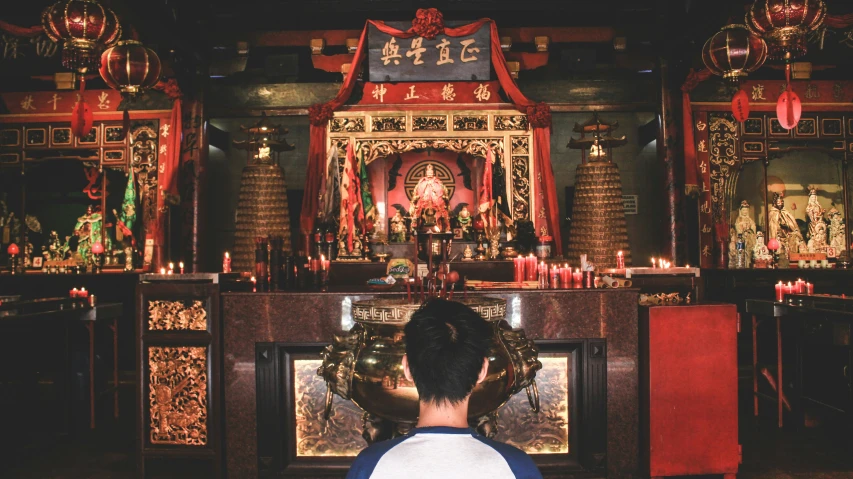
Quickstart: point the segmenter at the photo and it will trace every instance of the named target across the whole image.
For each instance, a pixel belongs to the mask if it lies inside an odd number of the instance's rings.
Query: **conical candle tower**
[[[249,136],[246,141],[234,142],[234,146],[248,152],[248,164],[242,171],[236,216],[236,228],[232,270],[236,272],[253,271],[255,263],[255,237],[279,236],[283,237],[282,248],[287,253],[291,252],[291,235],[286,183],[283,170],[278,164],[277,157],[279,152],[294,150],[293,146],[288,143],[280,136],[287,133],[286,129],[270,124],[265,116],[253,126],[240,129]]]
[[[618,147],[627,143],[625,136],[617,138],[610,135],[618,127],[618,123],[608,124],[596,117],[582,125],[576,124],[573,131],[582,134],[580,139],[571,139],[567,147],[582,150],[582,163],[577,167],[570,236],[567,251],[567,257],[572,263],[577,264],[581,255],[586,253],[588,261],[593,262],[598,270],[616,267],[616,256],[619,251],[623,253],[626,265],[631,266],[631,256],[622,193],[621,176],[617,165],[611,161],[613,147]]]

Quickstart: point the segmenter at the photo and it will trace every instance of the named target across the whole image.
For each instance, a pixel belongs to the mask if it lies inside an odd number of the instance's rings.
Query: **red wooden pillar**
[[[661,79],[661,92],[660,125],[658,144],[658,153],[665,166],[664,188],[666,200],[665,236],[661,253],[663,257],[672,259],[673,264],[682,265],[685,259],[683,221],[683,201],[682,190],[679,186],[679,168],[681,164],[678,146],[678,123],[673,105],[673,93],[670,88],[669,75],[669,69],[666,61],[663,57],[660,61]]]
[[[182,105],[183,113],[182,125],[183,133],[183,138],[181,146],[181,202],[182,222],[181,243],[184,257],[188,259],[188,270],[192,272],[199,272],[203,261],[201,253],[201,240],[204,230],[204,210],[206,206],[203,200],[206,190],[205,174],[208,155],[208,140],[204,110],[203,93],[199,92],[193,99],[184,100]]]

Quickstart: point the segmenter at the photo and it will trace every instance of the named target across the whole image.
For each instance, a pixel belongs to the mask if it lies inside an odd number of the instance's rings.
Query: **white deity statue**
[[[747,255],[746,268],[751,262],[752,253],[756,240],[756,231],[757,229],[755,221],[750,217],[749,212],[750,205],[745,199],[740,206],[738,216],[734,224],[735,234],[733,240],[736,240],[738,234],[742,237]]]
[[[827,238],[826,223],[824,219],[825,209],[819,204],[817,196],[817,188],[813,186],[808,186],[809,194],[806,212],[808,219],[808,251],[812,253],[825,253],[827,248]]]
[[[829,210],[828,215],[830,220],[829,233],[829,245],[834,251],[836,255],[839,255],[846,250],[844,219],[842,214],[834,207]]]
[[[756,234],[756,240],[752,250],[752,256],[754,261],[767,261],[772,260],[772,256],[769,250],[766,245],[763,232],[759,231]]]

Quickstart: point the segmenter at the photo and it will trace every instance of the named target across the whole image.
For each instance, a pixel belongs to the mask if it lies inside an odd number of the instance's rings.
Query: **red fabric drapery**
[[[685,190],[687,194],[696,193],[700,191],[701,178],[698,175],[698,168],[694,138],[693,121],[689,93],[691,91],[703,81],[707,80],[712,74],[710,70],[704,69],[697,72],[691,69],[684,84],[682,85],[681,89],[683,93],[683,107],[684,155],[685,177]]]
[[[538,104],[525,97],[512,79],[502,52],[496,24],[490,19],[484,18],[470,24],[454,28],[444,28],[444,34],[453,37],[465,36],[473,33],[486,24],[490,24],[491,61],[501,87],[515,107],[528,115],[530,124],[534,127],[533,138],[534,176],[537,180],[538,202],[541,206],[539,211],[530,211],[538,233],[545,227],[550,235],[554,237],[557,254],[563,253],[559,225],[559,210],[550,155],[551,120],[549,107],[543,103]],[[300,218],[300,224],[303,234],[313,231],[315,217],[319,207],[319,192],[325,170],[326,127],[333,114],[350,96],[354,88],[366,54],[365,44],[367,36],[368,25],[372,25],[382,32],[400,38],[410,38],[416,34],[411,30],[401,31],[380,21],[369,20],[362,31],[349,73],[335,98],[326,103],[312,106],[309,110],[310,128],[310,140],[305,190]]]
[[[18,37],[34,37],[44,32],[43,28],[41,25],[29,27],[22,27],[14,25],[4,21],[0,20],[0,31]]]

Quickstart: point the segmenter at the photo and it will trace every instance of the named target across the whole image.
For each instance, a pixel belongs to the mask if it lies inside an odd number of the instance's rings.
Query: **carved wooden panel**
[[[148,330],[207,330],[207,314],[203,302],[198,300],[188,301],[178,301],[154,300],[148,302]]]
[[[365,121],[363,117],[335,117],[330,122],[330,131],[334,133],[339,132],[365,132]]]
[[[529,127],[528,119],[526,115],[502,115],[494,117],[494,130],[527,130]]]
[[[152,444],[161,444],[191,446],[203,446],[207,444],[208,438],[207,422],[208,416],[207,399],[208,395],[207,358],[207,347],[163,347],[155,346],[148,348],[148,371],[149,439]]]
[[[464,115],[453,115],[453,129],[456,131],[488,131],[488,116]]]
[[[414,116],[412,119],[412,127],[413,131],[447,131],[447,116],[443,115],[431,115],[429,116]]]
[[[402,116],[390,116],[388,117],[372,117],[372,131],[377,132],[406,132],[406,117]]]

